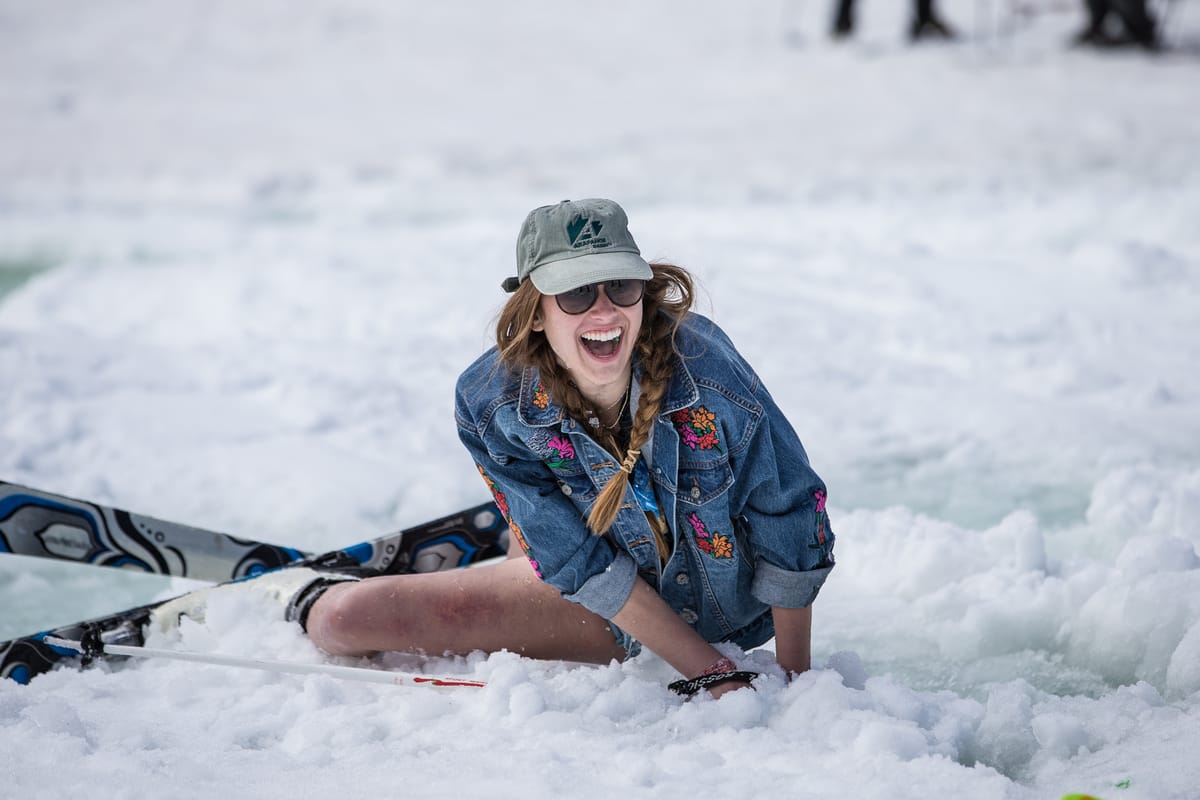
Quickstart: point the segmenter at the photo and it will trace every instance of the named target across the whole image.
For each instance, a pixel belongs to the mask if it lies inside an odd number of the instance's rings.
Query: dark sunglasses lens
[[[564,313],[571,314],[580,314],[588,310],[595,302],[597,295],[595,284],[589,284],[555,295],[556,302]]]
[[[641,300],[644,290],[644,280],[630,279],[628,280],[616,280],[608,281],[605,285],[605,290],[610,301],[615,305],[623,307],[629,307]]]
[[[597,284],[589,284],[555,295],[556,302],[563,312],[571,315],[582,314],[591,308],[596,301],[598,294]],[[609,300],[616,306],[625,307],[633,306],[642,299],[645,281],[634,279],[628,280],[611,280],[603,283],[605,292]]]

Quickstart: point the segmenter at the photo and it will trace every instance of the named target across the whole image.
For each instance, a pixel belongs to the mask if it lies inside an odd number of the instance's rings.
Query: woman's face
[[[575,315],[564,313],[552,295],[542,295],[534,330],[543,331],[559,361],[567,370],[585,397],[600,406],[606,406],[623,396],[629,382],[633,350],[643,318],[643,303],[639,301],[628,307],[614,305],[600,284],[595,303],[585,312]]]

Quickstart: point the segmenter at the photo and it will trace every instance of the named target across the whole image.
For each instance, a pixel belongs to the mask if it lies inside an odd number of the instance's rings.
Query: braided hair
[[[694,286],[691,276],[683,267],[665,263],[651,263],[653,276],[646,284],[643,300],[643,322],[634,346],[642,367],[639,402],[634,414],[627,447],[622,448],[614,432],[601,428],[595,435],[598,443],[621,460],[620,469],[601,491],[588,515],[587,525],[594,534],[603,535],[611,527],[620,508],[632,473],[642,448],[648,440],[674,369],[675,335],[693,304]],[[542,386],[570,417],[582,422],[592,415],[590,405],[558,361],[546,336],[534,329],[542,296],[528,279],[521,284],[502,310],[497,322],[496,337],[500,358],[506,367],[516,371],[532,365],[538,369]],[[661,556],[666,556],[665,529],[660,520],[651,520]]]

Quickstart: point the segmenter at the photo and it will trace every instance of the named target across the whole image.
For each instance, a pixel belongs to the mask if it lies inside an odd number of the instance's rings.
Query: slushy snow
[[[1200,798],[1200,336],[1200,67],[1200,13],[1175,2],[1163,55],[1069,49],[1083,3],[943,0],[960,42],[911,48],[903,38],[908,3],[861,3],[859,34],[838,45],[825,38],[831,9],[812,1],[442,4],[403,1],[0,3],[0,479],[307,550],[332,550],[482,501],[487,495],[453,429],[453,379],[487,346],[520,223],[529,208],[569,197],[610,196],[624,205],[645,255],[689,266],[702,284],[701,308],[726,328],[789,415],[828,486],[839,563],[815,605],[814,670],[785,684],[768,648],[733,657],[765,674],[756,691],[684,702],[665,689],[675,673],[653,654],[604,666],[536,662],[515,656],[326,658],[254,592],[214,596],[206,620],[150,637],[158,647],[479,678],[489,687],[437,692],[156,660],[134,660],[0,684],[0,797],[490,797],[1057,798],[1070,791],[1126,800]],[[0,555],[0,640],[178,593],[194,583]]]

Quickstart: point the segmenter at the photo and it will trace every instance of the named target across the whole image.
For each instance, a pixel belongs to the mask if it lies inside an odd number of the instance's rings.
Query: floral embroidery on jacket
[[[521,529],[512,519],[506,497],[491,477],[477,464],[477,469],[485,482],[494,499],[495,503],[507,522],[512,534],[529,561],[535,573],[539,578],[543,578],[538,562],[529,555],[529,547]]]
[[[715,559],[726,559],[732,557],[733,550],[731,541],[728,536],[722,534],[709,532],[703,522],[695,512],[687,518],[695,533],[698,548]]]
[[[715,449],[719,452],[724,452],[720,446],[715,423],[715,414],[702,406],[692,409],[685,409],[672,413],[671,419],[680,435],[684,444],[693,450],[699,449],[704,450]]]
[[[506,497],[491,477],[484,471],[483,467],[477,464],[477,469],[484,481],[502,515],[508,520],[510,515]]]
[[[535,406],[541,409],[546,409],[549,405],[550,401],[550,397],[539,380],[536,386],[534,392],[533,402]]]
[[[576,450],[569,437],[561,433],[544,429],[538,429],[529,436],[525,443],[530,450],[535,454],[552,470],[570,472],[576,459]]]
[[[828,517],[826,510],[827,493],[822,489],[818,489],[812,494],[816,502],[817,543],[809,546],[820,551],[822,564],[832,564],[833,560],[826,534],[826,528]]]
[[[561,469],[568,466],[570,462],[575,459],[575,450],[572,444],[568,438],[561,434],[557,434],[548,440],[547,445],[555,455],[548,459],[544,462],[553,469]]]
[[[825,522],[827,518],[825,511],[827,496],[824,490],[819,489],[813,494],[816,501],[816,509],[818,528],[818,541],[823,547],[826,543],[825,528]]]

